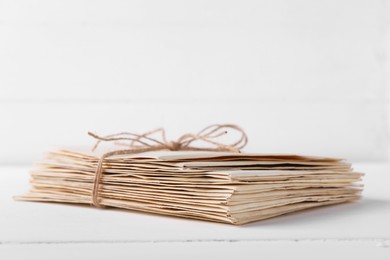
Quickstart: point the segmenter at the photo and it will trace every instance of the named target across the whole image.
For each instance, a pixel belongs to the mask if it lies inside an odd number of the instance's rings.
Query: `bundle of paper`
[[[211,152],[158,151],[138,154],[114,156],[104,159],[103,171],[98,190],[98,199],[100,206],[111,207],[190,218],[221,222],[239,225],[309,208],[352,201],[359,198],[362,188],[359,182],[363,174],[353,171],[350,164],[340,159],[320,157],[288,155]],[[32,172],[31,189],[28,193],[17,198],[17,200],[91,204],[94,178],[99,156],[91,154],[62,150],[49,153],[47,160]]]

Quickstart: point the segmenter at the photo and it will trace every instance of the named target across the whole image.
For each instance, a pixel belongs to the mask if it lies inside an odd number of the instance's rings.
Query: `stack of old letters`
[[[27,194],[17,197],[18,200],[83,204],[92,204],[104,207],[111,207],[189,218],[228,223],[239,225],[309,208],[352,201],[358,199],[362,190],[360,182],[363,174],[353,171],[350,164],[337,158],[276,154],[258,154],[231,152],[205,151],[170,151],[164,150],[130,154],[115,154],[106,158],[102,163],[102,174],[96,186],[96,170],[100,159],[99,155],[75,150],[58,150],[48,154],[47,159],[31,172],[31,189]]]

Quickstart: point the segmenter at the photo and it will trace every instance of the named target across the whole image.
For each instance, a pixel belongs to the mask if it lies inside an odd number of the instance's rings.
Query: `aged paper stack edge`
[[[304,209],[352,201],[359,198],[362,190],[361,180],[362,174],[353,170],[350,164],[341,159],[337,158],[275,154],[258,154],[211,152],[183,152],[159,151],[149,153],[115,156],[106,159],[103,165],[104,169],[98,191],[98,201],[101,206],[119,208],[189,218],[220,222],[239,225],[273,217]],[[31,172],[31,190],[24,195],[16,197],[18,200],[83,204],[91,204],[94,178],[99,156],[93,154],[67,150],[58,150],[48,154],[47,158]]]

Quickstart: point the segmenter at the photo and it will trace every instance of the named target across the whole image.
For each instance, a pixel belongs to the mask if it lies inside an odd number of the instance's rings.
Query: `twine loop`
[[[94,175],[92,191],[92,205],[99,208],[103,207],[99,202],[98,196],[101,179],[104,171],[103,166],[104,160],[109,157],[116,155],[134,154],[152,151],[166,150],[175,151],[208,151],[231,152],[239,152],[247,144],[248,140],[246,133],[237,125],[229,124],[214,124],[205,128],[197,134],[188,133],[183,135],[175,141],[166,141],[165,129],[161,128],[142,134],[141,135],[129,132],[125,132],[104,136],[99,136],[90,132],[87,133],[97,141],[92,150],[95,150],[101,142],[113,142],[117,145],[127,147],[124,149],[116,150],[103,154],[99,159]],[[230,144],[225,144],[215,141],[215,139],[228,133],[228,130],[232,130],[237,132],[241,135],[238,140]],[[197,141],[202,142],[208,145],[208,147],[200,147],[191,145]],[[158,139],[152,136],[157,133],[161,133],[161,137]]]

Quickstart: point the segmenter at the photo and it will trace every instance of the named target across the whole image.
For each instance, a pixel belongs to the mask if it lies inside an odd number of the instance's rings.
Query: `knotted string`
[[[94,151],[102,141],[109,142],[115,142],[115,144],[128,147],[126,148],[128,149],[116,150],[103,154],[99,159],[94,176],[92,192],[92,205],[96,207],[102,207],[99,202],[98,195],[100,182],[104,171],[103,166],[104,160],[109,157],[116,155],[120,155],[140,153],[152,151],[166,150],[175,151],[209,151],[232,152],[239,152],[247,143],[248,139],[246,134],[239,126],[231,124],[224,124],[220,125],[216,124],[205,128],[197,134],[188,133],[183,135],[175,141],[167,141],[163,127],[140,135],[129,132],[123,132],[106,136],[99,136],[90,132],[87,133],[98,141],[93,148]],[[224,144],[212,140],[228,133],[229,129],[237,132],[240,134],[240,138],[232,144]],[[200,141],[211,146],[206,148],[193,146],[191,144],[196,141]],[[152,137],[150,136],[160,132],[161,136],[161,140]]]

